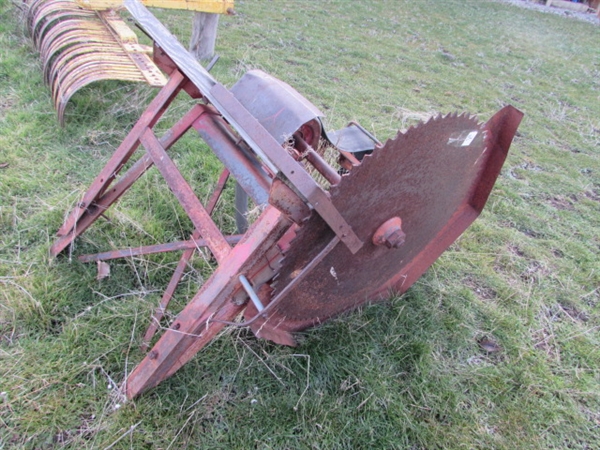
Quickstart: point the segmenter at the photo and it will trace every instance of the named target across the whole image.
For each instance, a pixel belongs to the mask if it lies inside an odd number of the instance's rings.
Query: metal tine
[[[83,20],[88,20],[96,15],[88,11],[72,11],[61,9],[63,10],[52,10],[49,12],[42,10],[38,16],[37,15],[30,29],[31,34],[36,45],[36,47],[48,28],[51,28],[58,22],[72,18]]]
[[[112,50],[117,47],[113,44],[111,49],[111,42],[104,39],[103,36],[97,35],[86,36],[86,39],[82,39],[80,30],[70,30],[56,37],[54,41],[48,43],[48,45],[44,47],[44,52],[39,54],[43,62],[44,68],[51,63],[55,56],[59,54],[65,49],[77,44],[102,45],[109,47],[107,50]]]
[[[48,85],[52,85],[54,80],[58,73],[64,65],[69,63],[70,60],[84,54],[97,52],[101,52],[104,48],[103,43],[85,43],[79,42],[69,46],[57,55],[55,57],[55,51],[51,50],[49,57],[49,59],[44,67],[44,80]]]
[[[39,0],[32,2],[29,8],[29,17],[33,18],[40,14],[40,9],[44,10],[46,9],[55,10],[59,9],[66,10],[81,10],[86,11],[85,9],[79,8],[75,2],[71,0]]]
[[[107,45],[111,42],[105,38],[107,37],[95,32],[90,33],[89,31],[80,29],[72,29],[56,30],[61,32],[44,42],[40,51],[40,56],[45,66],[52,57],[62,49],[77,43],[98,43]]]
[[[78,36],[80,42],[88,42],[100,39],[103,41],[110,41],[112,37],[108,31],[99,27],[97,29],[93,29],[88,26],[78,26],[80,21],[72,22],[63,21],[60,25],[55,27],[49,31],[44,40],[41,44],[39,50],[41,59],[45,61],[48,55],[49,49],[56,40],[60,40],[62,35],[64,37],[73,36]]]
[[[58,50],[51,52],[49,57],[43,60],[44,74],[44,78],[49,85],[53,85],[54,75],[57,74],[60,67],[79,56],[96,54],[97,59],[102,59],[102,55],[110,53],[114,55],[124,55],[123,51],[107,42],[98,41],[94,42],[85,42],[81,43],[76,36],[65,39],[61,39],[61,43],[57,43]]]
[[[73,84],[79,79],[91,76],[92,80],[88,84],[93,82],[93,75],[100,76],[105,73],[110,73],[115,77],[120,76],[127,77],[123,80],[138,81],[144,81],[143,77],[139,72],[136,67],[119,67],[119,65],[114,63],[101,61],[88,61],[86,64],[78,66],[64,74],[60,80],[55,82],[53,89],[53,99],[56,106],[59,101],[68,91]]]
[[[104,39],[102,36],[90,36],[86,39],[82,39],[81,33],[77,30],[70,32],[66,32],[53,41],[50,46],[42,57],[43,61],[44,69],[46,72],[48,66],[50,66],[54,56],[62,50],[64,52],[76,45],[101,46],[103,50],[99,50],[103,53],[124,53],[123,49],[116,43],[112,41]]]
[[[68,16],[63,16],[58,20],[45,22],[40,30],[36,35],[37,36],[36,47],[39,50],[43,42],[48,40],[46,35],[54,30],[55,35],[57,30],[65,29],[65,24],[69,24],[74,29],[79,28],[83,30],[93,30],[95,26],[96,31],[100,31],[102,27],[101,23],[92,17],[78,17],[70,15]]]
[[[117,43],[95,38],[82,42],[80,37],[75,34],[71,33],[67,35],[64,35],[54,42],[53,46],[49,49],[47,54],[44,59],[44,70],[50,70],[54,65],[57,59],[63,58],[64,54],[68,55],[75,52],[74,57],[78,54],[92,54],[92,49],[102,55],[108,55],[127,56],[127,54]],[[76,52],[79,50],[85,50],[86,46],[90,48],[90,51]]]
[[[83,55],[90,53],[94,53],[99,54],[106,50],[106,44],[99,42],[97,43],[79,43],[71,45],[54,58],[51,55],[50,60],[51,62],[44,67],[44,80],[49,86],[53,85],[54,80],[63,67],[69,64],[71,60]]]
[[[43,14],[39,13],[40,8],[49,8],[53,10],[57,8],[53,5],[57,2],[49,2],[46,0],[38,0],[34,1],[29,5],[27,17],[28,21],[27,22],[28,28],[32,33],[34,29],[34,24],[39,16],[43,18]],[[69,6],[65,6],[65,8],[72,8],[73,5],[71,1]],[[67,3],[66,1],[62,3]]]
[[[28,20],[28,28],[34,41],[37,42],[38,38],[38,27],[45,25],[52,22],[57,19],[65,15],[65,9],[49,8],[50,4],[46,4],[39,7],[31,7],[29,11]],[[45,10],[50,9],[50,12]]]
[[[119,73],[113,72],[115,71],[100,73],[94,70],[91,77],[81,77],[73,81],[72,84],[63,89],[64,86],[61,86],[60,100],[55,103],[55,107],[57,110],[60,126],[64,126],[64,114],[68,102],[74,93],[83,87],[96,81],[105,80],[122,80],[143,82],[145,80],[138,71],[134,73],[126,74],[130,77],[125,79],[125,74]]]
[[[28,5],[28,27],[34,43],[39,52],[43,67],[44,80],[51,87],[53,102],[58,113],[60,124],[64,125],[64,113],[68,102],[77,90],[95,81],[112,79],[139,82],[149,82],[144,73],[144,69],[148,64],[129,54],[126,49],[106,22],[100,12],[88,10],[79,6],[72,0],[29,0]]]
[[[82,62],[86,61],[85,57],[91,55],[96,55],[96,59],[108,59],[103,57],[108,50],[118,50],[107,44],[102,42],[97,42],[90,44],[86,43],[76,44],[70,46],[56,57],[48,60],[44,61],[44,73],[48,72],[46,78],[49,86],[54,90],[55,81],[62,71],[65,66],[71,66],[79,59],[84,58]],[[119,55],[116,51],[109,56],[124,56],[122,51]]]
[[[27,21],[28,27],[29,27],[31,20],[36,9],[47,0],[30,0],[32,1],[27,1],[23,2],[27,5]]]
[[[72,90],[62,96],[58,104],[55,105],[58,119],[60,126],[65,126],[65,111],[71,97],[80,89],[93,82],[107,80],[122,80],[124,79],[122,75],[117,75],[113,73],[103,73],[105,74],[96,75],[90,79],[81,79],[76,85],[72,86]],[[126,81],[141,82],[144,80],[138,79],[132,79]]]
[[[39,45],[39,41],[42,40],[45,33],[48,28],[52,28],[56,22],[60,22],[68,19],[69,18],[77,18],[81,20],[90,19],[97,15],[95,13],[83,10],[78,10],[65,8],[61,9],[50,9],[50,11],[46,11],[46,9],[41,9],[36,16],[30,28],[32,37],[37,48]]]
[[[60,86],[67,84],[72,83],[72,79],[77,78],[78,73],[86,74],[94,70],[99,72],[109,70],[115,73],[122,73],[126,74],[139,71],[135,65],[127,56],[121,55],[111,55],[109,54],[103,55],[103,60],[99,62],[97,54],[86,54],[70,62],[59,71],[51,87],[53,92],[60,92]]]

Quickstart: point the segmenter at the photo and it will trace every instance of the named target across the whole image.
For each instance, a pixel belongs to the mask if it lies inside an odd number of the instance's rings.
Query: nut
[[[394,217],[383,223],[375,232],[372,239],[373,244],[379,246],[383,245],[390,249],[394,248],[398,248],[405,243],[406,235],[402,229],[402,220],[398,217]]]

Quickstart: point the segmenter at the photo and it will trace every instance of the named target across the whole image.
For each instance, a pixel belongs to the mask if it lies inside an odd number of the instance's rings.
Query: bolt
[[[398,248],[405,243],[406,234],[400,229],[399,230],[395,230],[388,235],[385,236],[384,243],[388,248]]]
[[[383,245],[390,249],[394,248],[398,248],[405,243],[406,235],[401,228],[402,222],[399,217],[394,217],[383,223],[375,232],[372,239],[373,244],[379,246]]]
[[[156,359],[158,356],[158,352],[157,352],[154,350],[152,350],[148,355],[149,359],[152,360]]]

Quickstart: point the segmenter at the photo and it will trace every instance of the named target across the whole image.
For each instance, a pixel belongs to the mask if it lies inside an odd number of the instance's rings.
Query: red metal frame
[[[128,377],[126,387],[127,396],[132,397],[153,386],[176,371],[219,331],[245,308],[247,295],[241,288],[237,275],[242,274],[255,286],[263,284],[274,276],[282,251],[291,238],[285,236],[292,228],[294,216],[305,216],[311,212],[293,192],[279,183],[275,193],[284,192],[288,195],[279,199],[280,207],[288,206],[289,214],[282,213],[276,207],[268,205],[256,221],[244,235],[224,236],[210,217],[230,176],[234,175],[238,183],[256,203],[266,205],[273,182],[273,174],[244,145],[224,119],[211,105],[196,104],[170,129],[159,140],[152,129],[182,89],[193,97],[198,97],[198,91],[181,71],[173,68],[173,62],[163,54],[159,61],[165,69],[171,71],[168,83],[163,87],[101,171],[58,231],[58,238],[49,251],[55,257],[84,232],[109,208],[152,166],[156,166],[196,229],[188,241],[160,244],[79,256],[80,261],[88,262],[161,252],[183,250],[180,260],[144,335],[142,349],[146,350],[156,332],[194,251],[201,247],[208,247],[218,263],[218,267],[155,345],[142,362]],[[206,206],[202,204],[169,156],[167,151],[192,127],[205,140],[225,166]],[[118,179],[119,172],[141,145],[146,153]],[[303,170],[301,164],[295,161],[297,171]]]
[[[349,175],[342,177],[326,163],[304,138],[302,126],[294,133],[295,149],[284,149],[267,129],[231,92],[211,78],[146,9],[135,0],[125,0],[127,8],[165,50],[156,47],[155,62],[171,76],[62,225],[50,252],[54,257],[64,250],[113,204],[152,166],[156,166],[195,227],[191,240],[81,256],[84,262],[183,249],[183,253],[144,337],[142,348],[147,349],[195,249],[206,245],[219,265],[129,376],[124,389],[131,399],[172,375],[244,309],[245,321],[237,326],[250,326],[256,335],[283,344],[294,345],[291,333],[319,323],[371,299],[379,299],[392,288],[403,293],[479,215],[495,182],[523,114],[507,106],[484,125],[465,115],[440,117],[385,142],[361,162],[354,160]],[[225,166],[207,205],[203,205],[167,153],[170,147],[193,127]],[[263,211],[243,236],[224,236],[211,217],[230,175]],[[194,98],[202,98],[207,104],[195,104],[160,140],[152,129],[181,90]],[[332,185],[328,192],[322,189],[299,161],[306,158]],[[119,173],[141,144],[146,153],[117,180]],[[305,118],[314,117],[309,107]],[[290,129],[289,121],[282,129]]]

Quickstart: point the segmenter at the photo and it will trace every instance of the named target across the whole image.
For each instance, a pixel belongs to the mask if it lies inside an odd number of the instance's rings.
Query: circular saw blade
[[[251,326],[256,335],[271,339],[279,333],[301,330],[320,323],[342,312],[356,307],[370,300],[386,297],[391,289],[403,293],[467,227],[481,211],[472,205],[480,185],[489,186],[489,176],[497,177],[499,169],[485,170],[494,149],[487,149],[486,129],[473,118],[465,115],[449,115],[437,117],[397,135],[365,159],[330,190],[332,202],[365,245],[354,255],[340,242],[297,283],[292,282],[319,254],[335,238],[335,234],[317,214],[313,214],[300,228],[285,255],[278,275],[273,283],[274,291],[272,299],[286,288],[287,294],[270,307],[266,315]],[[401,248],[390,248],[372,243],[372,236],[383,223],[394,217],[400,217],[406,238]],[[244,315],[251,318],[256,312],[250,306]]]

